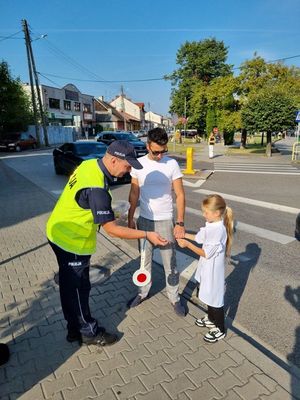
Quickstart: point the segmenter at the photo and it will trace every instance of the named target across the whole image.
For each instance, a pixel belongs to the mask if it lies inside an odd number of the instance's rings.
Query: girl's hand
[[[177,239],[177,241],[178,245],[182,248],[188,247],[189,243],[187,240],[183,239]]]

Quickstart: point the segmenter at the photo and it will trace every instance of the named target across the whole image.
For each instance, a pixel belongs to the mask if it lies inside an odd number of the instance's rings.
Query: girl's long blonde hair
[[[207,208],[211,211],[216,212],[214,211],[219,211],[223,219],[224,224],[227,232],[226,251],[226,256],[230,256],[233,238],[233,213],[231,208],[227,206],[225,200],[221,196],[216,194],[212,194],[207,196],[203,201],[202,206],[203,208]]]

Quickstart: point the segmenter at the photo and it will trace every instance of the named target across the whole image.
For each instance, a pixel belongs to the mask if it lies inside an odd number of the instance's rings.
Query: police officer
[[[146,238],[155,245],[165,246],[168,242],[155,232],[148,232],[127,228],[116,224],[114,213],[111,206],[111,195],[109,189],[109,182],[115,177],[121,177],[126,173],[130,172],[131,167],[141,170],[142,166],[136,158],[134,148],[128,141],[115,141],[109,146],[105,155],[101,160],[93,159],[82,162],[72,174],[47,223],[47,236],[50,244],[57,258],[59,269],[60,295],[62,308],[67,324],[68,333],[66,338],[69,342],[78,341],[86,344],[111,345],[118,340],[117,335],[106,332],[104,328],[98,326],[96,319],[91,316],[89,305],[89,295],[91,287],[89,277],[90,256],[96,251],[96,234],[98,226],[101,225],[109,236],[127,239],[137,239]]]

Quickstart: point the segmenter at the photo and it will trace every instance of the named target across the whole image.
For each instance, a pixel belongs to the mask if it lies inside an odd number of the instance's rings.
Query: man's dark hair
[[[157,127],[148,131],[148,137],[147,139],[148,143],[154,142],[155,143],[162,146],[168,143],[168,136],[165,130],[165,129]]]

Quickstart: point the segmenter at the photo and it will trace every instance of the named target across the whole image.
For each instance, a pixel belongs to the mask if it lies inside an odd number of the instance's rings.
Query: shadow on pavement
[[[255,242],[247,244],[244,252],[238,254],[231,257],[231,263],[234,269],[227,277],[225,281],[226,282],[225,301],[225,314],[233,321],[235,318],[238,310],[239,304],[248,281],[249,275],[256,266],[261,253],[261,249]]]
[[[59,288],[52,278],[38,284],[33,288],[34,292],[31,298],[17,301],[7,301],[5,317],[0,318],[1,336],[14,338],[7,342],[11,353],[10,361],[1,368],[0,380],[1,388],[1,398],[7,396],[11,399],[16,399],[44,380],[45,388],[49,387],[48,381],[53,381],[74,369],[81,369],[79,358],[94,353],[103,353],[103,348],[95,346],[80,346],[76,343],[68,343],[65,338],[66,334],[66,324],[61,309],[59,295]],[[102,283],[92,286],[90,301],[91,314],[98,320],[100,326],[104,326],[109,331],[117,333],[120,339],[124,334],[120,328],[120,324],[126,327],[127,305],[128,300],[138,291],[132,281],[132,274],[139,266],[139,258],[127,263],[112,273],[110,277]],[[153,268],[153,283],[149,297],[153,296],[165,287],[160,268]],[[108,264],[113,262],[113,254],[111,260],[107,257],[105,261]],[[51,391],[47,395],[51,398]]]
[[[291,393],[295,398],[300,399],[300,382],[293,372],[295,368],[297,368],[298,376],[300,376],[300,371],[299,367],[294,367],[295,365],[300,366],[300,324],[295,331],[295,342],[293,352],[288,355],[288,360],[291,364]],[[289,303],[294,307],[298,315],[300,315],[300,286],[293,288],[289,285],[285,287],[284,296]]]

